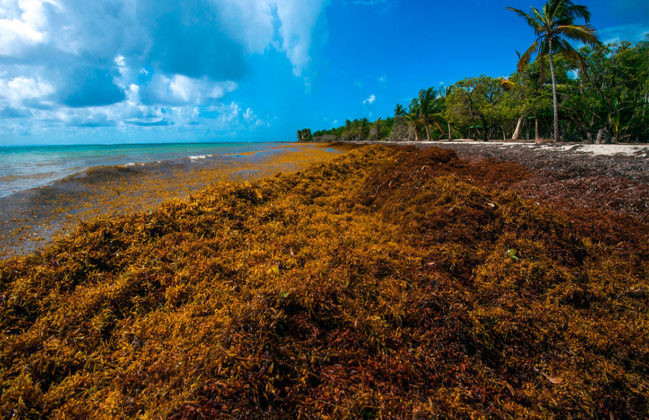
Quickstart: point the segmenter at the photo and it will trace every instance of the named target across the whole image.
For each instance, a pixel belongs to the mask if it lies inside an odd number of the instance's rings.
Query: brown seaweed
[[[354,150],[332,162],[315,165],[304,171],[240,184],[220,182],[185,200],[168,201],[152,211],[96,220],[80,225],[77,231],[36,254],[0,262],[0,414],[5,417],[162,417],[181,418],[224,417],[430,417],[442,414],[457,417],[646,417],[649,398],[648,247],[640,234],[647,227],[589,223],[588,214],[578,224],[564,212],[525,200],[505,187],[530,174],[520,165],[485,161],[472,163],[459,160],[454,152],[433,148],[424,150],[371,146]]]

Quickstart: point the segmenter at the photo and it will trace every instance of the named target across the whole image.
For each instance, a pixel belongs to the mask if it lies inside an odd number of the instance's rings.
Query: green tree
[[[395,119],[397,119],[406,115],[407,113],[406,109],[401,104],[397,104],[395,108],[394,115]]]
[[[592,26],[588,25],[590,21],[590,13],[586,6],[578,5],[569,0],[549,0],[541,10],[531,7],[532,13],[528,14],[521,10],[511,7],[507,8],[525,19],[529,26],[532,27],[537,37],[535,41],[519,59],[519,69],[524,68],[530,61],[531,57],[536,53],[537,58],[548,56],[552,80],[554,115],[554,141],[559,141],[559,123],[556,76],[554,62],[554,56],[558,53],[562,53],[567,59],[584,64],[579,54],[570,44],[568,40],[578,41],[593,46],[601,45]],[[586,24],[581,26],[575,23],[576,18],[583,18]]]
[[[504,93],[502,85],[502,79],[495,79],[484,75],[476,78],[462,80],[449,87],[446,99],[444,115],[449,122],[453,123],[460,132],[467,132],[470,138],[474,133],[476,138],[481,137],[486,141],[494,134],[494,126],[498,126],[500,130],[498,134],[502,134],[503,125],[501,116],[504,112],[499,109]]]
[[[313,141],[313,136],[310,129],[306,128],[302,130],[298,130],[297,133],[298,141],[303,142]]]
[[[419,106],[419,117],[425,128],[427,141],[431,141],[430,130],[430,117],[436,92],[435,92],[434,88],[429,88],[420,90],[418,98]]]
[[[409,110],[403,117],[414,132],[415,141],[419,141],[418,131],[420,119],[420,107],[419,100],[415,98],[411,102],[409,106]]]

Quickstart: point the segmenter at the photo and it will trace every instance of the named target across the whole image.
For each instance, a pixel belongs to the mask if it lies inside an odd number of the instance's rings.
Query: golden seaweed
[[[351,151],[331,162],[316,164],[302,171],[244,183],[218,182],[184,200],[169,200],[150,211],[83,222],[76,231],[37,253],[0,262],[0,391],[0,414],[4,417],[159,417],[182,418],[223,417],[427,418],[442,415],[454,417],[644,417],[649,403],[648,245],[629,226],[624,237],[611,237],[605,225],[584,234],[564,212],[525,201],[505,187],[526,172],[521,166],[491,162],[468,163],[446,150],[370,146]]]

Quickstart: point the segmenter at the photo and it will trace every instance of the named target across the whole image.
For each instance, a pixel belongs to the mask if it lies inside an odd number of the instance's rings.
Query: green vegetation
[[[419,94],[409,105],[408,109],[398,103],[393,118],[371,122],[366,119],[349,121],[342,127],[316,131],[306,136],[298,136],[299,141],[402,140],[470,138],[477,139],[531,139],[552,138],[556,141],[649,142],[649,39],[638,43],[620,42],[602,45],[597,38],[594,29],[589,24],[590,14],[585,6],[576,5],[567,0],[549,0],[542,10],[532,9],[531,15],[515,8],[508,8],[524,18],[537,35],[537,39],[524,54],[520,55],[517,71],[507,78],[493,78],[485,75],[464,79],[441,91],[432,88],[421,90]],[[576,51],[568,40],[586,44]],[[579,25],[574,21],[582,17],[587,25]]]
[[[538,37],[532,45],[520,58],[518,68],[524,69],[533,54],[537,53],[537,59],[548,58],[551,75],[553,97],[554,125],[554,140],[559,141],[559,122],[556,75],[554,61],[554,54],[561,54],[574,65],[580,65],[584,68],[585,64],[578,53],[565,38],[595,47],[601,46],[601,42],[597,38],[594,28],[588,25],[579,25],[575,23],[575,18],[580,17],[584,19],[587,24],[590,20],[590,13],[585,6],[575,5],[571,0],[549,0],[541,11],[533,7],[531,15],[515,8],[508,8],[526,20]]]
[[[443,413],[448,417],[615,418],[644,418],[649,402],[649,310],[647,229],[598,214],[576,226],[563,214],[523,200],[505,187],[531,174],[514,163],[465,162],[448,150],[368,146],[300,172],[242,184],[218,183],[185,201],[173,200],[152,211],[95,220],[34,255],[0,261],[0,415],[4,418],[262,418],[431,418]]]

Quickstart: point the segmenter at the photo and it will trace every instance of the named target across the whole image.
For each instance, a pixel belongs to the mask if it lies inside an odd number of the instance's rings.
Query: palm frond
[[[537,40],[531,45],[525,53],[522,54],[520,58],[518,63],[518,67],[519,71],[522,71],[530,62],[532,55],[536,52],[537,52],[539,45],[539,41]]]
[[[584,72],[587,65],[579,53],[566,41],[561,39],[559,41],[561,50],[564,56],[568,61],[574,65],[578,65]]]
[[[521,17],[526,20],[529,26],[536,30],[541,26],[542,26],[541,22],[537,20],[528,14],[521,10],[516,8],[511,7],[507,7],[506,9],[512,11],[517,14]]]
[[[601,43],[597,36],[594,28],[589,25],[561,25],[556,28],[557,33],[560,33],[564,35],[568,38],[575,41],[579,41],[594,47],[601,45]]]
[[[533,7],[531,9],[534,13],[536,15],[536,19],[535,20],[538,24],[535,28],[534,26],[535,32],[537,35],[541,35],[546,29],[549,23],[548,20],[547,16],[548,16],[545,12],[545,8],[543,13],[537,9]]]
[[[579,18],[583,18],[586,23],[590,23],[591,14],[587,7],[583,5],[576,5],[571,1],[565,0],[564,3],[565,5],[562,11],[562,14],[569,17],[573,19]]]

